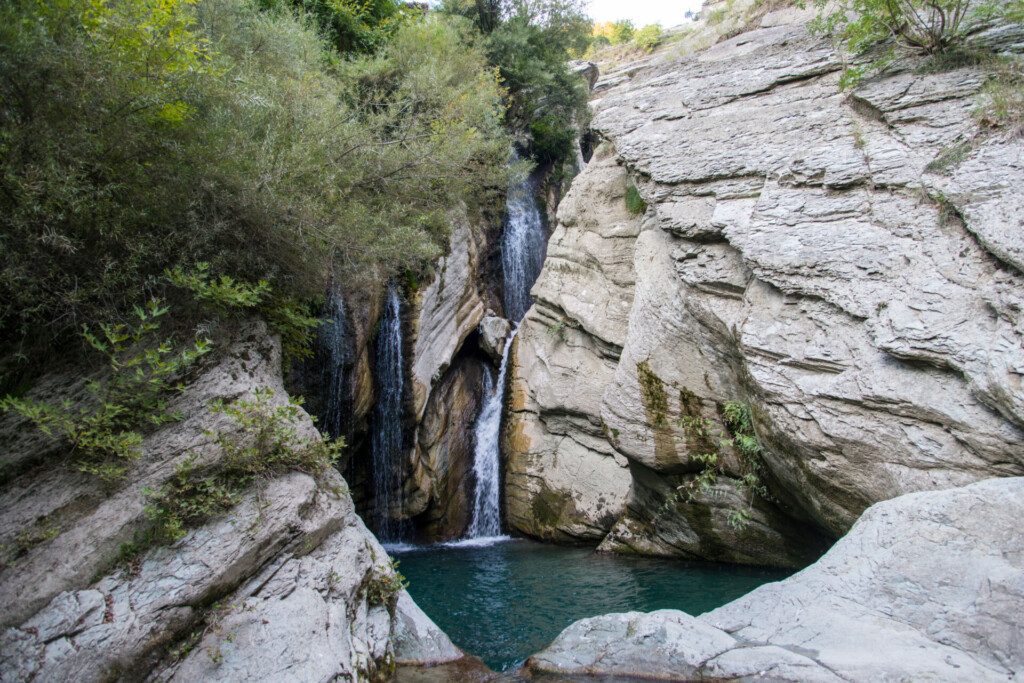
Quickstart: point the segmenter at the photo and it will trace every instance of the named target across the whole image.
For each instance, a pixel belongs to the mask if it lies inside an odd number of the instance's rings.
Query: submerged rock
[[[749,679],[784,681],[957,680],[983,681],[1014,680],[1024,669],[1024,636],[1019,619],[1024,610],[1024,537],[1017,530],[1024,511],[1024,477],[988,480],[953,490],[910,494],[872,506],[840,541],[817,563],[784,581],[763,586],[744,597],[697,618],[674,610],[606,615],[576,622],[526,664],[532,671],[574,675],[627,676],[665,680],[720,679]]]

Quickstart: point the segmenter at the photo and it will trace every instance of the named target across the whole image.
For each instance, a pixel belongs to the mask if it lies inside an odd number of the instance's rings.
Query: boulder
[[[489,310],[487,315],[482,319],[478,327],[478,331],[480,335],[480,344],[484,351],[496,362],[501,361],[511,328],[509,321],[494,314]]]
[[[1024,669],[1024,634],[1020,627],[1020,614],[1024,612],[1024,536],[1018,533],[1018,521],[1024,513],[1024,477],[987,480],[956,489],[908,494],[870,507],[845,537],[814,565],[783,581],[762,586],[746,596],[697,618],[675,610],[607,615],[579,621],[564,630],[548,648],[527,660],[529,670],[564,675],[624,676],[665,680],[754,680],[792,681],[945,680],[995,681],[1016,680]]]
[[[586,80],[589,89],[593,89],[599,77],[600,73],[598,66],[594,62],[583,60],[571,60],[569,66],[571,72],[580,76]]]
[[[527,533],[553,538],[581,535],[608,550],[799,567],[850,526],[872,504],[911,492],[944,489],[992,477],[1024,475],[1024,232],[1020,228],[1020,137],[981,131],[971,114],[987,73],[974,64],[937,72],[907,60],[845,93],[837,87],[844,58],[800,23],[806,15],[760,17],[761,25],[688,56],[653,55],[609,73],[592,105],[594,131],[606,142],[572,183],[517,342],[509,438],[509,522]],[[608,460],[629,463],[614,480],[621,513],[606,538],[590,512],[609,493]],[[749,410],[754,447],[741,453],[723,413],[731,405]],[[1019,49],[1024,29],[1003,27],[980,36],[1005,52]],[[717,480],[696,495],[677,495],[697,480],[712,455]],[[538,496],[553,502],[545,525],[528,518]],[[626,215],[623,194],[630,185],[638,192],[643,215]],[[737,509],[750,518],[741,531],[729,523]],[[566,534],[571,519],[580,520],[579,530]]]
[[[130,542],[145,520],[145,488],[159,488],[186,458],[196,458],[197,466],[209,466],[225,455],[209,433],[232,433],[241,440],[249,437],[225,415],[208,410],[211,400],[233,401],[269,387],[277,404],[287,401],[281,377],[280,343],[262,323],[244,324],[199,367],[193,380],[170,406],[183,416],[145,438],[142,457],[117,490],[96,496],[97,482],[51,461],[11,479],[1,490],[0,529],[6,538],[39,518],[50,521],[57,534],[30,547],[0,572],[0,593],[5,603],[0,649],[0,676],[5,680],[101,681],[114,679],[275,681],[283,675],[298,680],[359,679],[389,670],[393,663],[400,615],[414,615],[417,627],[403,631],[403,649],[434,651],[438,660],[456,656],[431,626],[393,586],[398,584],[389,558],[356,514],[344,480],[333,469],[318,480],[296,471],[277,476],[249,493],[230,511],[189,532],[173,545],[152,547],[129,563],[119,561],[121,544]],[[320,438],[309,416],[300,410],[293,427],[305,438]]]

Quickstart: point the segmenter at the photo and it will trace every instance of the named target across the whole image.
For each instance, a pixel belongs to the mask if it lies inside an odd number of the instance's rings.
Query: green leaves
[[[188,530],[233,507],[249,487],[265,485],[271,478],[290,471],[298,471],[320,478],[334,466],[345,444],[342,439],[324,441],[316,432],[307,436],[299,433],[301,400],[290,399],[284,403],[275,403],[273,390],[265,387],[256,390],[252,397],[231,403],[216,401],[210,404],[211,413],[228,416],[237,430],[208,433],[221,450],[220,459],[202,468],[196,455],[186,458],[176,469],[174,477],[159,489],[145,491],[149,502],[146,509],[151,526],[144,536],[144,545],[175,542],[185,535]]]
[[[1001,20],[1013,23],[1024,17],[1024,0],[887,0],[812,0],[819,13],[811,24],[812,31],[835,36],[849,52],[855,55],[877,52],[868,63],[848,67],[841,78],[840,87],[846,89],[854,86],[869,73],[882,71],[899,58],[899,50],[931,55],[944,54],[963,45],[970,27],[980,22]]]
[[[17,412],[34,424],[43,434],[64,440],[70,449],[75,469],[98,477],[106,484],[113,484],[122,477],[131,463],[141,457],[142,430],[155,428],[181,418],[179,414],[167,410],[167,395],[182,388],[174,379],[211,348],[208,340],[198,340],[186,345],[179,345],[169,339],[157,340],[153,338],[160,328],[160,321],[170,310],[159,301],[151,298],[144,307],[134,306],[135,319],[132,323],[100,324],[98,333],[87,327],[83,328],[82,335],[90,346],[105,357],[107,367],[102,377],[86,384],[88,396],[79,406],[68,400],[55,404],[24,398],[7,397],[0,401],[0,410]]]

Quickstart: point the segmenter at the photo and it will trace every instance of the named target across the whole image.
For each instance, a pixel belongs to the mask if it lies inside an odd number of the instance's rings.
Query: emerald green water
[[[610,612],[643,611],[672,608],[696,615],[715,608],[744,595],[761,584],[787,577],[790,571],[616,556],[585,549],[560,547],[523,540],[514,540],[481,546],[436,546],[390,550],[410,584],[409,591],[418,604],[463,650],[482,659],[490,667],[501,672],[517,666],[530,655],[544,648],[566,627],[578,619]]]

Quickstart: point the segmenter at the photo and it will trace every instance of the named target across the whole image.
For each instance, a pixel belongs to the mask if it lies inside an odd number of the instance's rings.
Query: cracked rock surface
[[[575,622],[545,650],[529,659],[527,666],[535,672],[627,676],[665,680],[880,681],[885,680],[1014,681],[1024,670],[1024,636],[1019,625],[1024,610],[1024,538],[1017,530],[1024,511],[1024,477],[992,479],[951,490],[913,493],[872,506],[843,538],[814,565],[784,581],[763,586],[742,598],[697,618],[674,610],[606,615]]]
[[[356,515],[343,478],[333,470],[320,481],[297,471],[280,476],[245,497],[231,512],[194,529],[174,545],[152,549],[128,566],[114,564],[121,543],[128,542],[144,520],[144,487],[157,488],[174,474],[175,465],[193,455],[202,466],[223,456],[208,433],[233,429],[227,417],[208,410],[210,400],[235,401],[264,386],[274,390],[273,401],[287,401],[281,378],[280,343],[262,324],[244,325],[231,344],[206,363],[172,407],[184,417],[145,438],[142,458],[116,492],[97,497],[97,483],[60,465],[28,470],[9,479],[0,492],[0,531],[6,541],[30,520],[45,519],[59,531],[4,567],[0,576],[4,630],[0,638],[0,679],[62,681],[155,680],[363,680],[398,663],[427,663],[459,659],[460,654],[402,590],[381,597],[369,587],[394,577],[389,557]],[[304,437],[320,438],[308,415],[301,412],[296,426]]]

